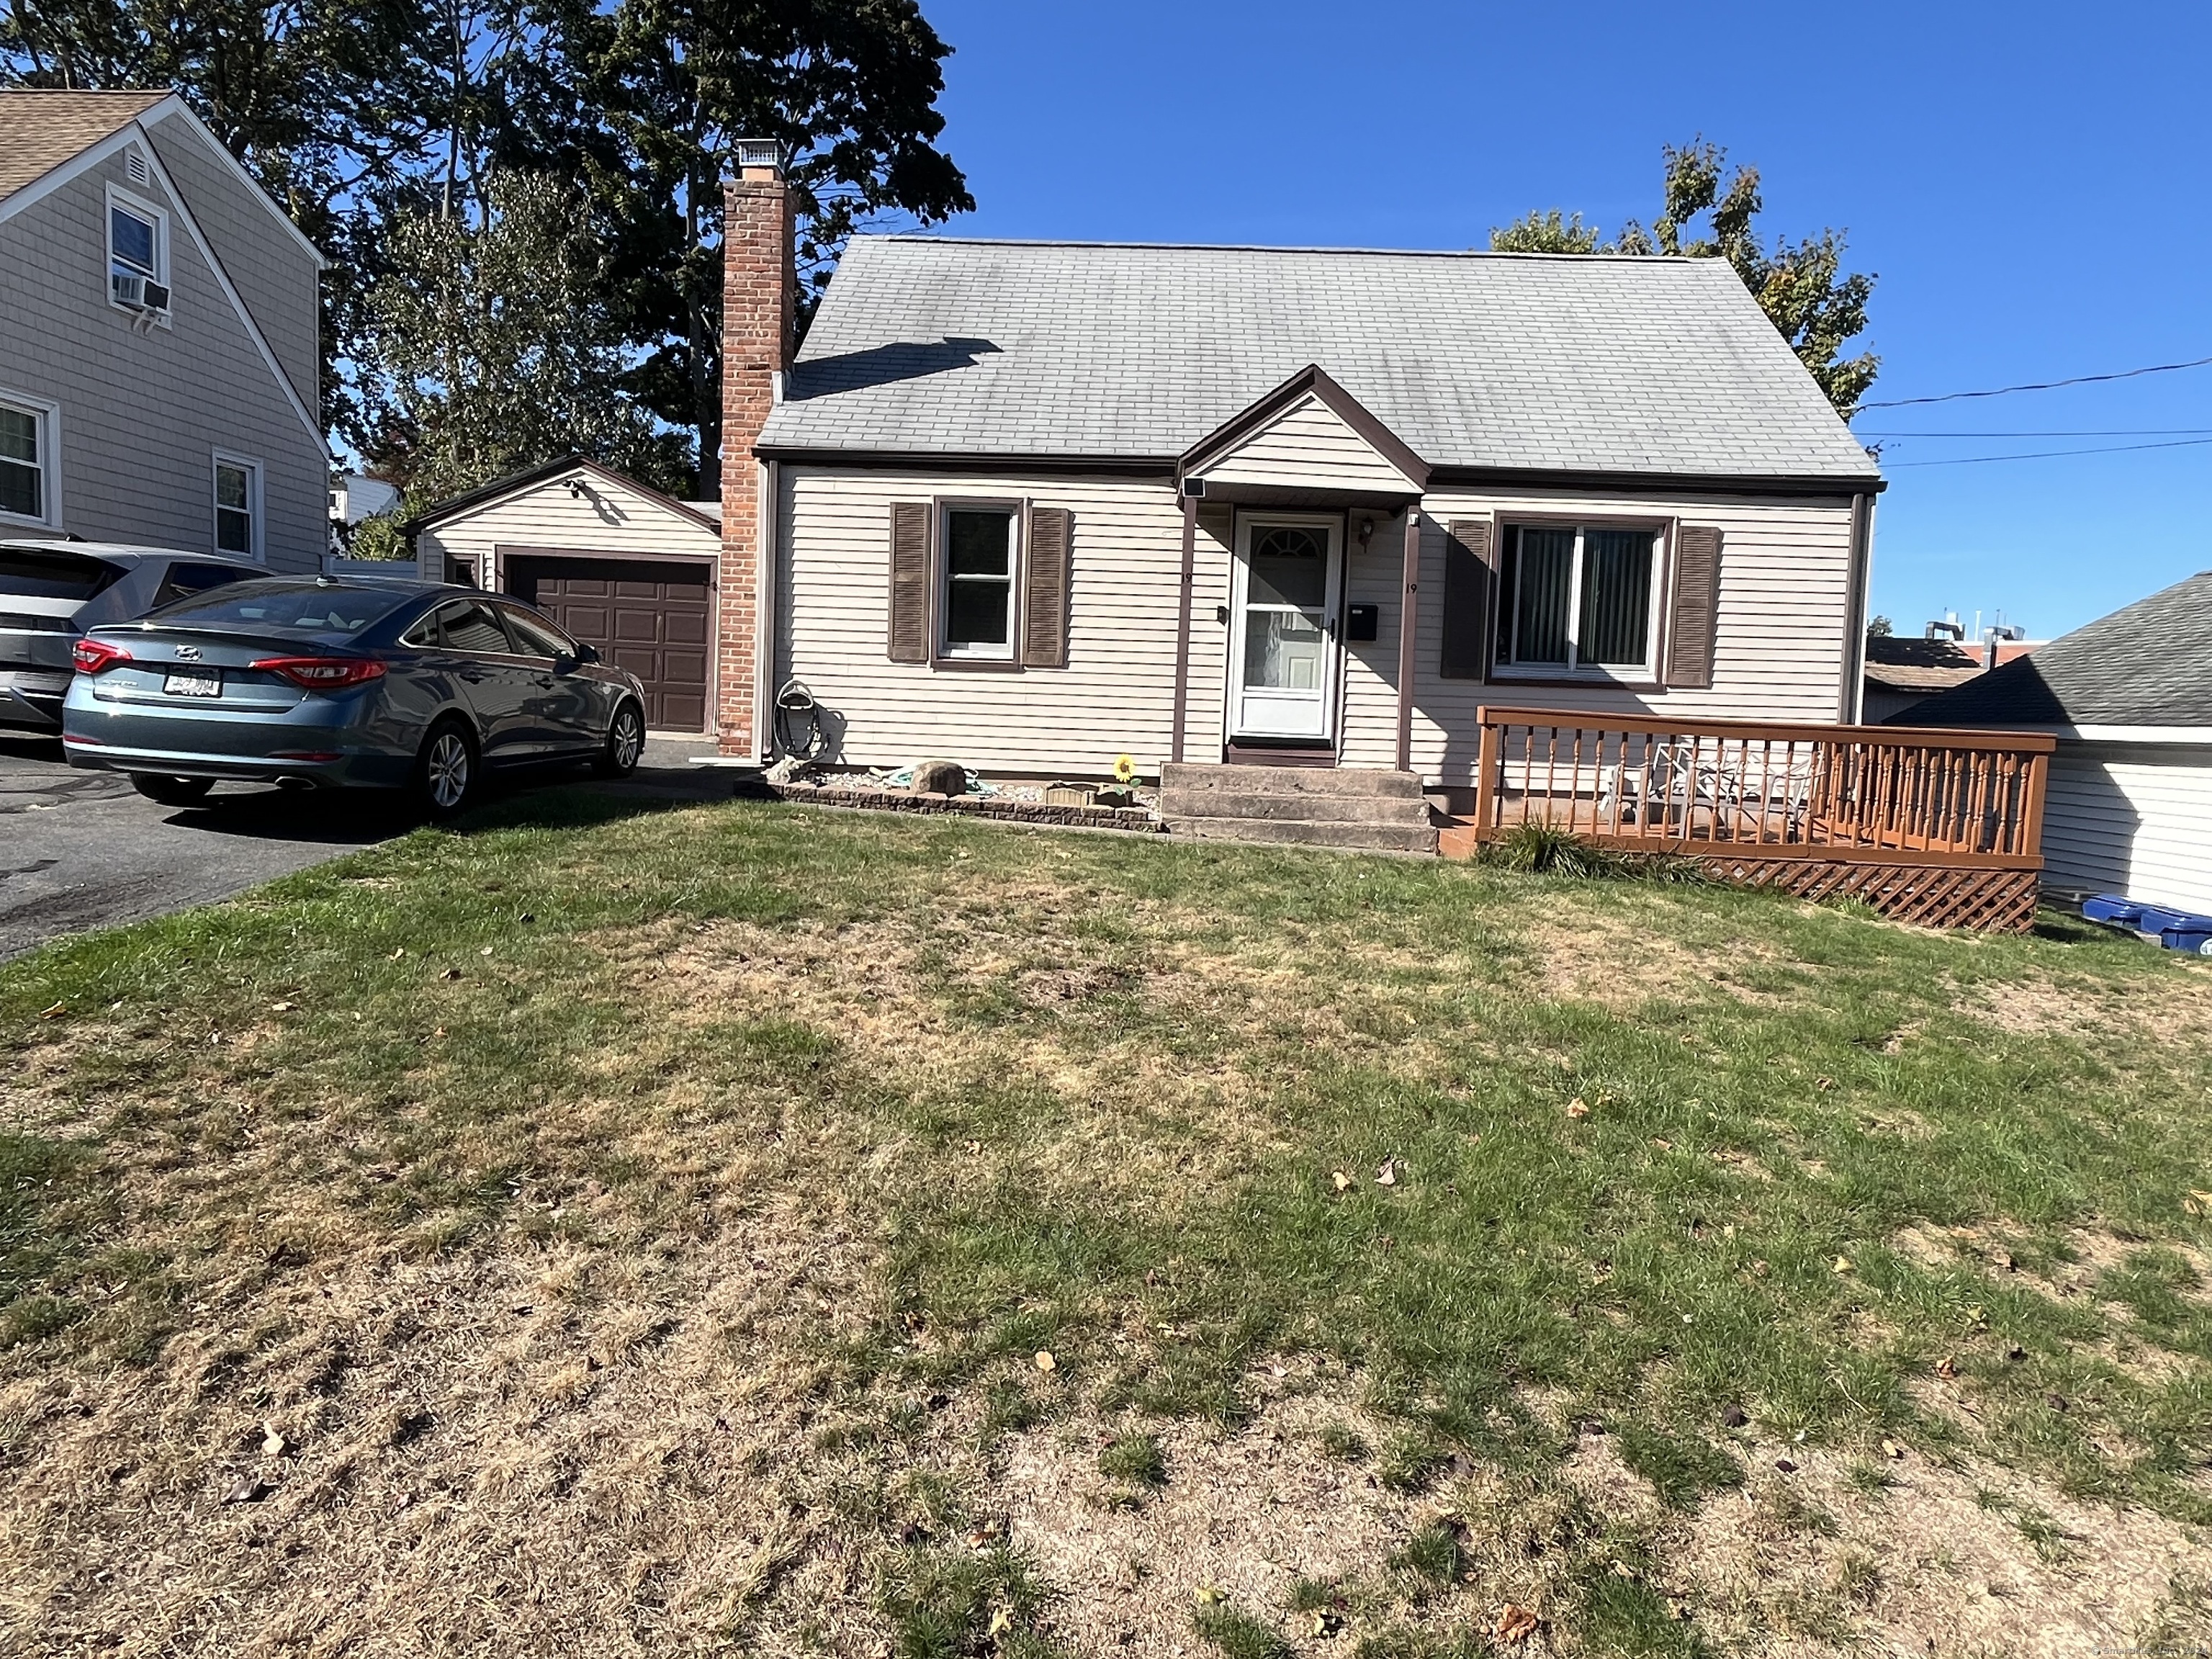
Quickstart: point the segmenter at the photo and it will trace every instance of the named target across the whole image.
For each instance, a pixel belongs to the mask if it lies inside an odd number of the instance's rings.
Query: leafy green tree
[[[494,169],[474,181],[483,211],[466,217],[428,207],[400,213],[386,228],[386,245],[398,273],[379,283],[365,298],[367,355],[357,367],[374,411],[361,450],[380,476],[405,478],[410,507],[434,501],[572,451],[582,452],[660,488],[681,492],[690,482],[690,447],[626,392],[629,358],[607,313],[609,255],[598,239],[582,189],[562,179]]]
[[[951,52],[912,0],[619,0],[611,12],[580,12],[568,25],[569,52],[588,68],[591,101],[603,114],[584,163],[624,275],[611,301],[627,339],[643,354],[631,380],[639,398],[662,419],[696,432],[702,495],[719,495],[721,180],[733,171],[738,138],[776,139],[787,147],[798,211],[798,259],[810,303],[853,231],[884,221],[933,223],[975,206],[961,172],[938,148],[943,61]]]
[[[913,0],[7,0],[0,21],[0,84],[88,88],[173,85],[333,260],[324,278],[325,415],[335,438],[393,467],[413,464],[419,405],[387,405],[403,380],[386,367],[416,349],[378,337],[393,317],[380,290],[416,276],[393,233],[433,216],[469,235],[494,215],[489,182],[515,170],[556,175],[581,186],[569,210],[599,238],[604,290],[576,324],[591,328],[595,374],[619,359],[617,390],[662,429],[684,432],[705,493],[714,494],[720,441],[720,184],[739,137],[775,137],[790,149],[799,210],[799,257],[814,295],[854,230],[885,221],[933,222],[974,205],[960,172],[937,146],[945,46]]]
[[[1725,150],[1698,139],[1685,147],[1665,146],[1662,210],[1649,230],[1630,219],[1610,242],[1599,231],[1554,210],[1492,230],[1491,246],[1497,251],[1726,258],[1839,413],[1849,419],[1879,373],[1880,358],[1869,351],[1844,358],[1844,348],[1864,331],[1874,277],[1842,270],[1844,234],[1832,228],[1794,245],[1778,238],[1771,250],[1762,242],[1754,222],[1763,208],[1758,169],[1740,165],[1723,184]]]

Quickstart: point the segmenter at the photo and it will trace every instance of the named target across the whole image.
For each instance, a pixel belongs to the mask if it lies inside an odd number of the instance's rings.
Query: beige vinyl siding
[[[2212,914],[2212,741],[2195,745],[2137,745],[2063,740],[2051,766],[2044,833],[2045,881],[2053,886],[2116,893],[2136,900]]]
[[[1362,492],[1413,493],[1413,483],[1317,397],[1308,397],[1212,466],[1204,469],[1209,484],[1244,484]]]
[[[1431,781],[1462,787],[1473,783],[1478,744],[1477,709],[1484,704],[1821,722],[1841,719],[1850,569],[1850,510],[1848,500],[1692,500],[1557,493],[1484,494],[1439,490],[1425,498],[1418,608],[1413,765]],[[1444,680],[1440,676],[1444,526],[1453,520],[1486,517],[1509,522],[1516,513],[1666,519],[1721,527],[1723,547],[1713,683],[1708,690],[1636,690],[1620,687]],[[1377,521],[1365,553],[1351,540],[1346,599],[1381,606],[1376,641],[1346,649],[1341,760],[1346,766],[1389,767],[1395,761],[1398,632],[1404,538],[1402,517]]]
[[[421,574],[431,580],[444,580],[447,556],[461,561],[478,583],[489,588],[501,586],[494,564],[495,550],[501,547],[584,553],[614,557],[645,555],[720,556],[720,533],[646,494],[594,473],[585,476],[595,499],[571,496],[567,473],[528,487],[424,528],[416,538]]]
[[[0,222],[0,386],[60,405],[63,529],[90,539],[213,550],[213,452],[253,459],[263,466],[263,542],[272,570],[317,569],[327,544],[328,459],[295,410],[159,181],[132,185],[119,153]],[[169,210],[172,323],[143,331],[106,299],[106,185]]]
[[[267,205],[238,178],[184,118],[173,116],[148,129],[161,161],[185,197],[201,230],[302,402],[312,410],[319,409],[320,356],[319,341],[318,270],[314,262],[271,216]]]
[[[842,734],[842,760],[872,768],[940,757],[1000,773],[1104,775],[1123,752],[1152,772],[1169,755],[1175,678],[1182,520],[1176,496],[1167,479],[910,473],[787,465],[779,471],[776,677],[802,679]],[[945,496],[1024,499],[1072,514],[1067,666],[1056,669],[896,665],[886,659],[890,505]],[[1194,589],[1187,755],[1196,760],[1218,756],[1225,631],[1214,618],[1227,599],[1229,516],[1215,508],[1202,513]]]

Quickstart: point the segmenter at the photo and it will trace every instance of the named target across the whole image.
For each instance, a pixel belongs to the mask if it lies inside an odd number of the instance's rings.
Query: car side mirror
[[[578,665],[588,665],[599,663],[601,659],[595,647],[587,643],[579,643],[574,660]]]

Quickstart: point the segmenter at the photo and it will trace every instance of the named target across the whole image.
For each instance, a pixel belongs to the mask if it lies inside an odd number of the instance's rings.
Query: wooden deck
[[[2025,733],[1717,720],[1683,721],[1559,710],[1483,708],[1475,812],[1444,832],[1444,852],[1463,856],[1524,822],[1547,824],[1609,848],[1696,858],[1718,878],[1814,896],[1854,893],[1887,915],[1924,925],[2022,932],[2033,924],[2041,862],[2041,823],[2051,738]]]

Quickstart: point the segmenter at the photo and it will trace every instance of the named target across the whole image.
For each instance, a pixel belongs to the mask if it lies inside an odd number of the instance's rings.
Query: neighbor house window
[[[53,524],[57,492],[55,488],[56,421],[52,406],[0,397],[0,517],[32,521],[43,526]]]
[[[249,558],[260,556],[261,478],[258,463],[217,456],[214,465],[215,545],[217,551]]]
[[[949,658],[1012,659],[1018,544],[1016,513],[1011,507],[947,507],[943,514],[943,557],[942,652]]]
[[[168,228],[167,212],[111,188],[107,195],[108,283],[111,302],[124,304],[125,294],[135,288],[143,303],[160,299],[168,282]],[[148,294],[145,284],[156,284],[154,293]],[[165,298],[155,310],[167,307]]]
[[[1508,525],[1502,567],[1497,660],[1499,670],[1539,675],[1578,675],[1614,678],[1650,673],[1654,668],[1657,532],[1645,527]]]

